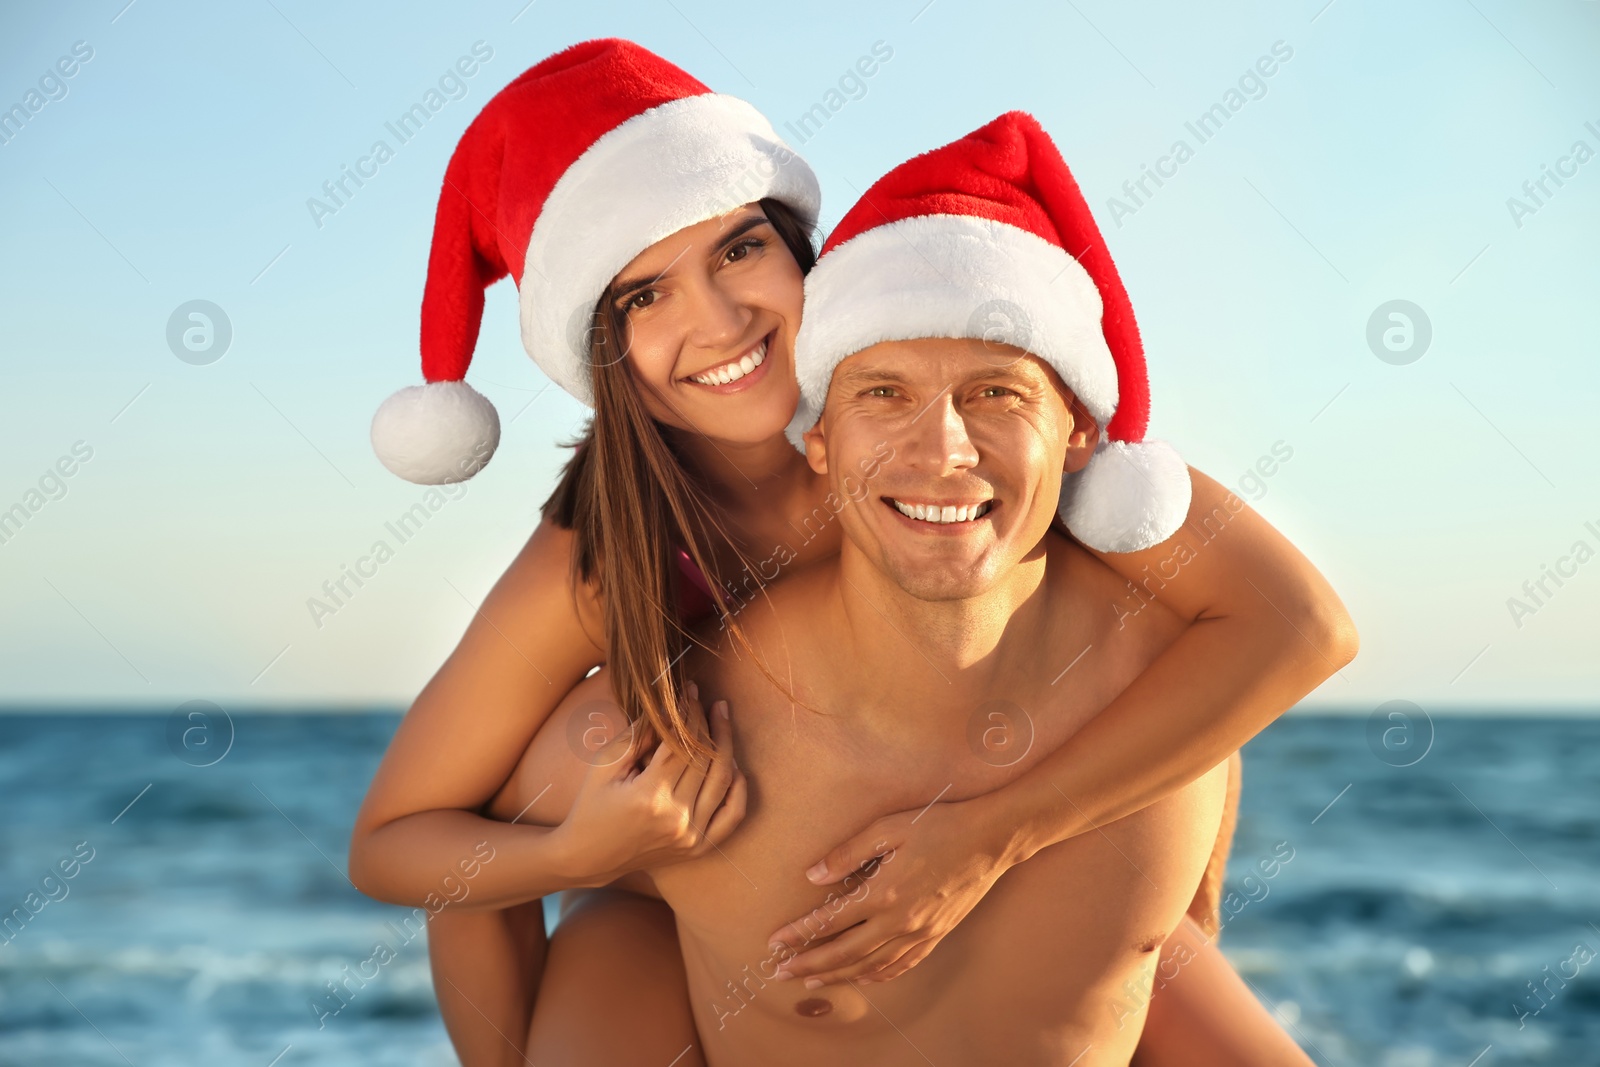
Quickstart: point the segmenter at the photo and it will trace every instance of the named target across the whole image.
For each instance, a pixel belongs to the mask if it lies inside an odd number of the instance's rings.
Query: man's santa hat
[[[439,484],[466,480],[485,465],[499,442],[499,420],[492,403],[464,382],[479,330],[486,286],[509,273],[518,285],[522,341],[529,355],[551,379],[585,404],[592,403],[588,342],[595,305],[616,274],[639,252],[673,233],[763,198],[781,199],[811,227],[820,207],[820,189],[811,168],[788,148],[752,104],[713,92],[686,72],[630,41],[608,39],[579,43],[533,66],[494,96],[465,131],[447,167],[436,216],[421,313],[421,367],[426,384],[402,389],[382,403],[372,423],[372,445],[386,468],[414,483]]]
[[[931,338],[972,338],[1016,346],[1047,362],[1080,400],[1101,430],[1101,440],[1085,469],[1064,477],[1059,514],[1075,537],[1101,551],[1131,552],[1163,542],[1185,521],[1192,489],[1187,467],[1171,445],[1145,438],[1149,412],[1149,387],[1142,346],[1128,297],[1092,214],[1055,144],[1031,115],[1011,111],[959,140],[901,164],[874,184],[833,230],[805,284],[805,307],[795,355],[802,400],[787,433],[795,446],[819,418],[834,370],[841,360],[876,343]]]

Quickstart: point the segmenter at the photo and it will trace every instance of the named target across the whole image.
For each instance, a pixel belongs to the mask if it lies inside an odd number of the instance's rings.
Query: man
[[[934,954],[891,983],[806,986],[779,973],[792,950],[768,945],[770,931],[813,909],[821,931],[840,896],[803,878],[806,863],[884,814],[995,791],[1055,750],[1134,679],[1182,631],[1183,621],[1157,602],[1126,626],[1115,610],[1127,583],[1070,540],[1050,533],[1058,516],[1085,542],[1113,550],[1159,543],[1183,517],[1188,473],[1170,448],[1143,440],[1142,359],[1108,339],[1090,253],[1079,260],[1039,234],[1062,209],[1027,163],[1008,181],[991,166],[1020,140],[1037,154],[1042,133],[1027,117],[1006,116],[970,137],[892,171],[841,224],[812,275],[797,359],[804,399],[791,432],[840,501],[841,554],[775,584],[738,615],[754,656],[708,630],[713,653],[692,655],[685,674],[736,708],[738,763],[751,784],[746,819],[715,853],[646,872],[645,881],[674,909],[698,1032],[711,1067],[738,1064],[1126,1064],[1137,1043],[1158,951],[1182,920],[1212,852],[1226,796],[1226,764],[1128,817],[1044,849],[1007,871]],[[496,802],[530,805],[523,820],[553,825],[564,817],[584,765],[570,758],[547,793]],[[603,674],[576,689],[554,716],[565,717],[608,691]],[[898,860],[890,851],[844,884],[848,898],[870,893],[875,872]],[[1011,315],[1012,345],[990,334],[983,308],[1000,306]],[[1028,735],[1003,739],[1001,759],[989,734],[996,724]],[[1051,145],[1042,162],[1066,171]]]
[[[783,958],[766,945],[773,928],[826,902],[826,894],[801,875],[806,860],[883,814],[990,792],[1023,772],[1107,704],[1183,627],[1178,617],[1155,604],[1138,626],[1119,627],[1110,606],[1125,595],[1125,582],[1081,548],[1047,533],[1057,510],[1061,472],[1082,468],[1098,433],[1049,366],[1019,350],[1004,362],[980,341],[925,340],[880,344],[845,359],[834,375],[821,425],[806,435],[812,461],[838,473],[836,493],[885,439],[895,450],[859,504],[840,512],[846,541],[839,557],[773,586],[739,620],[770,673],[792,685],[793,704],[747,658],[698,656],[688,672],[737,711],[737,761],[752,785],[749,812],[737,832],[710,856],[649,872],[655,888],[675,912],[699,1031],[709,1064],[940,1063],[1066,1064],[1093,1045],[1092,1063],[1126,1063],[1138,1040],[1138,1026],[1122,1026],[1114,1008],[1150,977],[1154,954],[1182,919],[1215,841],[1226,789],[1225,765],[1135,815],[1042,851],[1009,871],[929,959],[892,983],[807,988],[775,979]],[[1002,767],[969,744],[974,719],[999,702],[1030,710],[1034,741],[1024,756]],[[978,518],[946,524],[907,518],[907,505],[976,509]],[[1050,685],[1080,649],[1094,649],[1064,687]],[[850,894],[872,891],[869,875],[851,883]],[[559,822],[536,805],[530,819]]]

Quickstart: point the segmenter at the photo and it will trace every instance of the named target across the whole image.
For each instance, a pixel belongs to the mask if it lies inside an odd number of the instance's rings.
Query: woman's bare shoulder
[[[502,617],[518,622],[543,624],[541,629],[554,619],[576,624],[588,642],[604,659],[603,603],[597,581],[583,578],[578,572],[575,532],[543,518],[511,562],[485,601],[485,610],[493,606],[497,620]]]

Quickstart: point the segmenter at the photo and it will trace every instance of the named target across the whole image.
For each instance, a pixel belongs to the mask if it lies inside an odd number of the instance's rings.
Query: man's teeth
[[[893,504],[900,513],[910,518],[922,521],[945,524],[971,521],[985,515],[990,508],[990,502],[986,501],[974,505],[947,506],[908,504],[893,500]]]
[[[702,375],[691,376],[691,380],[704,385],[722,385],[738,380],[751,372],[763,363],[766,355],[766,342],[763,341],[756,349],[739,360]]]

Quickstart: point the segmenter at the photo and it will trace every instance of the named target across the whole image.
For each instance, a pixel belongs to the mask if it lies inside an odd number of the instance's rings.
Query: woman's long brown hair
[[[732,615],[712,545],[727,544],[740,564],[748,563],[662,426],[649,415],[625,354],[626,319],[609,287],[596,305],[589,349],[595,410],[542,513],[545,518],[574,532],[574,578],[585,583],[597,578],[604,605],[604,630],[612,688],[629,722],[645,721],[655,736],[696,759],[710,755],[709,747],[689,728],[682,712],[679,666],[693,639],[678,618],[682,576],[673,553],[680,546],[706,577],[716,611],[724,616],[731,636],[749,649]],[[793,211],[778,200],[763,199],[759,206],[805,274],[817,258],[809,231]]]

